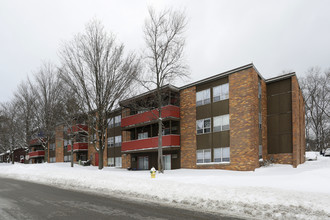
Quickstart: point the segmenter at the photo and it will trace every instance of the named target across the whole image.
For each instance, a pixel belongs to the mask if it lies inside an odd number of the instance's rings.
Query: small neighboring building
[[[31,140],[29,144],[29,151],[28,155],[29,163],[42,163],[44,162],[45,154],[45,150],[42,144],[42,137],[38,137]]]

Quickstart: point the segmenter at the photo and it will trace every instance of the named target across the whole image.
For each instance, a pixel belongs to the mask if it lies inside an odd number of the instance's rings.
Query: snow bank
[[[43,164],[0,164],[0,176],[30,181],[69,189],[86,191],[107,196],[125,197],[131,199],[147,201],[188,208],[202,211],[220,213],[248,218],[265,219],[330,219],[330,157],[317,156],[317,161],[308,161],[295,169],[288,165],[275,165],[260,168],[253,172],[247,172],[216,170],[194,170],[184,169],[165,171],[165,174],[157,174],[156,179],[150,179],[150,171],[131,171],[107,167],[100,171],[95,167],[84,167],[76,165],[72,169],[69,163]]]

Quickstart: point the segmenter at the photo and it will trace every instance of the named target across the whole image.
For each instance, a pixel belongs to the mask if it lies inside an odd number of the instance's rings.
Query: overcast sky
[[[291,70],[296,72],[298,76],[303,76],[307,69],[312,66],[319,66],[323,69],[330,68],[330,1],[304,1],[300,0],[280,1],[191,1],[162,1],[158,0],[150,1],[134,0],[130,1],[72,0],[32,0],[26,1],[0,0],[0,102],[9,101],[12,97],[17,85],[35,72],[43,61],[49,61],[59,64],[58,51],[62,42],[72,39],[73,35],[84,30],[85,24],[93,18],[99,19],[104,25],[107,30],[115,34],[118,40],[126,45],[126,49],[141,52],[144,46],[142,27],[148,15],[147,10],[148,6],[154,6],[157,10],[172,6],[175,9],[185,10],[189,23],[186,34],[187,43],[185,52],[191,75],[190,79],[178,84],[179,85],[194,81],[253,62],[261,74],[266,78],[277,76],[284,70]]]

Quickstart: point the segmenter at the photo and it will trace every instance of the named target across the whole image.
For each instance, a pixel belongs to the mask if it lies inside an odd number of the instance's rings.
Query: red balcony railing
[[[150,138],[137,140],[135,140],[124,142],[122,144],[122,148],[121,146],[122,151],[129,151],[142,150],[156,148],[158,147],[158,137],[154,137]],[[163,147],[174,146],[180,146],[180,135],[167,135],[162,137],[162,145]]]
[[[40,157],[44,157],[45,153],[45,151],[43,150],[39,150],[37,151],[29,152],[29,157],[32,158]]]
[[[37,138],[30,140],[29,144],[30,146],[37,145],[41,145],[43,140],[42,138]]]
[[[74,143],[73,146],[73,151],[87,151],[88,149],[88,143],[84,142],[85,143],[76,142],[78,143]],[[68,145],[67,148],[68,152],[72,151],[71,150],[71,145]]]
[[[151,111],[129,116],[121,119],[121,127],[125,127],[150,121],[158,119],[157,118],[158,114],[158,110],[156,109]],[[177,106],[172,105],[168,105],[163,107],[162,108],[162,118],[170,117],[179,118],[180,118],[180,108]]]
[[[80,132],[88,132],[88,126],[86,125],[80,124],[76,124],[78,125],[73,125],[70,130],[70,128],[69,127],[68,132],[69,133],[71,133],[72,130],[73,133]]]

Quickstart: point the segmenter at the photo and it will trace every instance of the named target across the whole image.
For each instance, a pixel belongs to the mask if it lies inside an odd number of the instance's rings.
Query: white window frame
[[[114,126],[114,118],[109,118],[107,122],[108,124],[108,128],[113,128]]]
[[[196,92],[196,106],[206,105],[207,104],[211,103],[211,98],[210,89],[206,89],[198,92]]]
[[[114,166],[115,158],[113,157],[108,157],[108,162],[107,160],[108,166],[114,167],[112,166]]]
[[[120,147],[122,144],[122,138],[120,134],[119,136],[115,136],[115,147]]]
[[[139,133],[138,134],[138,140],[145,139],[149,138],[148,137],[148,132],[141,132]]]
[[[226,147],[222,148],[214,148],[213,151],[213,161],[217,163],[229,163],[230,161],[230,147]],[[225,151],[229,151],[229,157],[224,157]],[[216,151],[220,151],[218,153],[220,154],[219,157],[216,157]]]
[[[213,102],[216,102],[224,100],[229,99],[229,87],[229,83],[227,83],[217,86],[213,87]],[[219,90],[219,93],[215,91],[215,90]],[[225,88],[226,90],[224,91]],[[227,87],[228,89],[226,89]]]
[[[115,115],[114,125],[115,127],[120,126],[121,126],[121,115],[117,115],[116,117]]]
[[[122,158],[120,157],[115,157],[115,167],[122,167]]]
[[[227,115],[224,115],[213,117],[213,132],[225,131],[230,130],[230,121],[229,114],[225,114]],[[218,124],[214,122],[217,120],[219,120],[220,125],[216,125]],[[226,123],[225,125],[225,120],[228,119],[228,124]]]
[[[197,150],[196,153],[196,163],[198,164],[207,163],[211,163],[211,149],[199,149],[201,150]],[[198,155],[202,155],[202,159],[198,159]],[[207,159],[206,157],[207,155]]]
[[[197,135],[199,134],[203,134],[210,133],[211,131],[212,123],[211,118],[204,118],[206,119],[201,119],[196,121],[196,131]],[[206,124],[205,121],[206,121],[209,120],[209,127],[206,127],[205,124]],[[199,124],[203,125],[201,126],[203,127],[199,128]],[[203,132],[198,132],[201,131]],[[209,132],[208,130],[209,128]]]
[[[114,139],[115,141],[114,137],[108,137],[107,140],[107,147],[114,147],[115,146]]]

